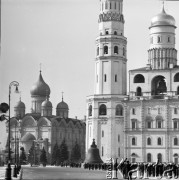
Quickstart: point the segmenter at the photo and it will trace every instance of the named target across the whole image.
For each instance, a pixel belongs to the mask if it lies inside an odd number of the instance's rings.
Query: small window
[[[115,75],[115,82],[117,82],[117,75]]]
[[[174,145],[177,146],[178,144],[178,138],[176,136],[174,139]]]
[[[157,121],[157,128],[160,128],[158,129],[162,128],[162,122],[161,121]]]
[[[99,54],[99,47],[97,47],[97,57]]]
[[[141,87],[137,87],[136,92],[136,96],[142,96],[142,91]]]
[[[117,31],[114,31],[114,35],[117,35]]]
[[[179,95],[179,87],[178,85],[176,94]]]
[[[104,54],[108,54],[108,46],[104,46]]]
[[[132,145],[135,146],[136,144],[136,138],[134,136],[132,139]]]
[[[118,104],[116,107],[116,110],[115,115],[118,116],[123,116],[123,109],[122,105]]]
[[[104,154],[104,149],[102,145],[102,157]]]
[[[123,46],[123,56],[125,56],[125,48]]]
[[[161,41],[161,37],[159,35],[157,38],[157,42],[160,43]]]
[[[147,128],[150,129],[152,128],[152,123],[153,122],[149,121],[147,123]]]
[[[109,31],[106,30],[105,33],[107,36],[109,33]]]
[[[132,129],[136,129],[136,121],[132,121]]]
[[[173,124],[174,129],[178,129],[178,122],[176,121],[174,121]]]
[[[149,152],[147,155],[147,162],[152,162],[151,154]]]
[[[88,115],[91,116],[92,116],[92,105],[90,105],[88,109]]]
[[[110,1],[110,9],[112,9],[112,6]]]
[[[147,138],[147,145],[151,145],[151,138],[149,138],[151,137]]]
[[[161,108],[158,108],[158,114],[161,114]]]
[[[168,43],[170,43],[170,37],[168,37],[167,40]]]
[[[115,46],[114,49],[114,54],[118,54],[118,46]]]
[[[120,142],[120,135],[118,135],[118,142]]]
[[[107,109],[105,104],[101,104],[103,105],[100,105],[99,110],[99,115],[107,115]]]
[[[108,75],[104,74],[104,82],[107,82],[107,76]]]
[[[102,129],[102,137],[104,137],[104,131]]]
[[[178,114],[178,109],[176,108],[174,108],[174,114]]]
[[[135,115],[136,113],[136,112],[135,108],[132,108],[132,114]]]
[[[160,137],[159,137],[157,141],[157,143],[158,145],[162,145],[162,141]]]
[[[158,161],[162,163],[162,154],[160,152],[157,156]]]
[[[151,114],[151,108],[149,106],[148,110],[148,114]]]

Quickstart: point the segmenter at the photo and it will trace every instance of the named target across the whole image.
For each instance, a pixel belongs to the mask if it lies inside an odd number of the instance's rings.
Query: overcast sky
[[[58,103],[61,102],[61,92],[64,91],[64,100],[69,106],[69,116],[73,119],[76,115],[80,120],[86,113],[86,96],[94,94],[94,69],[95,47],[95,38],[99,35],[98,28],[99,0],[2,0],[1,33],[1,49],[0,72],[0,102],[8,102],[8,87],[11,81],[18,81],[20,85],[19,88],[21,92],[22,100],[26,106],[26,113],[30,112],[31,104],[30,89],[37,80],[39,75],[40,63],[42,63],[42,75],[45,81],[50,87],[51,91],[50,100],[53,105],[53,114],[55,114],[55,110]],[[161,1],[157,0],[124,0],[125,35],[128,42],[127,48],[128,66],[128,70],[145,66],[147,63],[147,51],[149,48],[149,29],[151,18],[160,12],[162,5]],[[172,15],[176,20],[176,25],[179,25],[179,17],[178,12],[179,6],[179,2],[165,2],[165,8],[167,13]],[[19,97],[12,90],[11,99],[11,103],[12,107]],[[176,49],[179,49],[179,29],[176,29]]]

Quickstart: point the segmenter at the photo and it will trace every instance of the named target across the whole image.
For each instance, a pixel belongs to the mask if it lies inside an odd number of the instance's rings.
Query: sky
[[[1,13],[1,48],[0,71],[0,102],[8,102],[9,84],[13,81],[19,82],[19,89],[21,93],[21,98],[26,106],[26,113],[30,113],[31,101],[30,90],[33,84],[37,81],[41,64],[42,75],[45,81],[49,86],[51,90],[50,99],[53,105],[53,114],[55,115],[57,104],[62,100],[62,90],[64,93],[64,100],[69,106],[69,117],[74,118],[83,119],[86,113],[86,97],[90,95],[94,94],[94,72],[95,46],[95,40],[99,33],[98,28],[99,4],[99,0],[2,0]],[[124,0],[123,12],[125,20],[125,27],[124,34],[127,39],[127,70],[129,70],[146,66],[148,56],[147,51],[149,48],[149,28],[152,17],[159,13],[162,7],[162,2],[158,0]],[[174,17],[176,21],[176,27],[179,23],[179,17],[178,12],[179,6],[179,2],[175,1],[171,2],[165,2],[165,8],[166,12]],[[11,100],[11,116],[13,116],[13,105],[19,100],[20,95],[14,93],[14,88],[12,85]],[[179,49],[179,30],[177,27],[176,32],[176,49]]]

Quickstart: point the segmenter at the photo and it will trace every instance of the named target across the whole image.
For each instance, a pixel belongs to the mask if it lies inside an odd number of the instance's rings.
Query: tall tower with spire
[[[127,81],[126,81],[127,51],[127,40],[124,34],[124,27],[123,4],[123,0],[100,0],[99,30],[99,35],[96,40],[96,47],[95,70],[95,88],[94,95],[87,97],[87,110],[86,133],[86,151],[90,146],[94,138],[100,151],[101,158],[102,158],[104,162],[107,158],[114,157],[120,157],[123,153],[123,110],[123,105],[122,101],[126,95]]]

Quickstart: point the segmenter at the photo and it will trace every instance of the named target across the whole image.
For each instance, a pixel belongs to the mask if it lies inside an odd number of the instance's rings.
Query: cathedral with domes
[[[96,40],[95,76],[95,89],[94,94],[87,97],[86,144],[86,152],[94,138],[99,149],[102,160],[105,161],[110,158],[119,158],[117,159],[127,158],[132,162],[156,162],[157,158],[159,162],[179,162],[179,155],[178,151],[179,147],[179,67],[177,64],[177,51],[175,48],[175,33],[176,25],[174,17],[166,13],[164,5],[160,13],[153,17],[149,26],[150,40],[150,46],[148,50],[148,60],[146,60],[146,66],[135,69],[129,71],[129,90],[127,93],[127,39],[124,35],[125,33],[124,29],[123,0],[100,0],[99,31],[99,35]]]
[[[20,99],[17,103],[14,108],[14,116],[11,120],[10,127],[11,125],[11,148],[14,153],[15,151],[15,145],[18,141],[18,147],[23,147],[27,155],[33,143],[36,147],[38,152],[44,147],[44,148],[48,155],[48,163],[50,163],[52,153],[53,149],[56,143],[59,147],[64,140],[67,146],[69,155],[69,161],[71,157],[72,150],[77,143],[80,148],[81,157],[81,161],[83,161],[85,157],[85,122],[77,119],[68,118],[69,110],[68,104],[64,102],[62,94],[62,101],[56,105],[56,115],[53,115],[52,111],[53,107],[50,101],[50,92],[51,94],[50,87],[45,83],[40,70],[40,73],[37,82],[33,84],[30,91],[31,97],[31,112],[26,114],[25,104]]]

